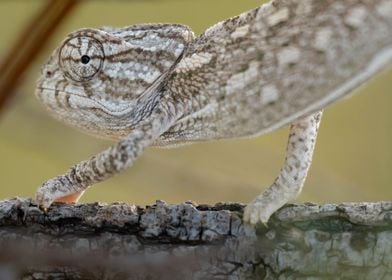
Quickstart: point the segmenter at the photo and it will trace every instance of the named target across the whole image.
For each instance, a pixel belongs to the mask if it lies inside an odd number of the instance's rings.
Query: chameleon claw
[[[73,193],[71,192],[72,188],[68,185],[64,185],[62,181],[57,178],[52,179],[47,181],[37,190],[36,195],[35,202],[39,208],[44,210],[47,214],[49,208],[53,202],[72,203],[77,202],[80,197],[84,191]]]

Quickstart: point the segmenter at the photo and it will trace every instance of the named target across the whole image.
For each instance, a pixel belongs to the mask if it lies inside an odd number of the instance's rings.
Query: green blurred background
[[[42,182],[65,171],[68,167],[102,150],[112,143],[85,135],[52,119],[34,97],[35,81],[39,73],[39,69],[51,52],[68,33],[81,27],[124,26],[137,23],[156,22],[182,23],[188,25],[198,34],[214,23],[260,5],[263,1],[247,0],[221,0],[99,1],[82,1],[61,25],[21,82],[14,97],[7,105],[0,116],[0,199],[14,196],[31,197]],[[288,131],[285,127],[275,132],[250,140],[232,140],[198,144],[172,149],[149,148],[130,170],[90,189],[81,200],[85,202],[100,201],[125,201],[143,205],[161,199],[173,203],[191,200],[201,203],[211,203],[219,201],[233,201],[248,202],[273,181],[283,162]],[[392,196],[392,105],[392,69],[382,73],[356,92],[355,96],[332,106],[325,111],[310,175],[299,201],[330,202],[391,200]],[[45,5],[47,1],[0,1],[0,61],[4,57],[24,27],[39,10]]]

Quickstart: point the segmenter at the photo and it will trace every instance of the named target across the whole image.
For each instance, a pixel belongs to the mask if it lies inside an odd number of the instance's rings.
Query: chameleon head
[[[193,34],[186,26],[176,25],[155,24],[157,25],[139,25],[118,29],[107,28],[99,29],[82,29],[71,33],[53,53],[47,63],[43,66],[41,76],[37,82],[36,95],[49,111],[58,119],[81,129],[93,135],[109,138],[120,138],[129,133],[132,128],[148,111],[142,109],[146,106],[151,107],[151,103],[159,97],[158,90],[164,79],[180,58],[188,42],[193,39]]]

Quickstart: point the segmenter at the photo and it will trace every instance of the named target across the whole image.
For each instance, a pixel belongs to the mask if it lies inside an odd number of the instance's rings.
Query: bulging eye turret
[[[85,82],[91,80],[102,69],[104,60],[104,51],[101,43],[92,37],[82,36],[74,37],[65,42],[59,53],[59,64],[66,77],[76,82]]]

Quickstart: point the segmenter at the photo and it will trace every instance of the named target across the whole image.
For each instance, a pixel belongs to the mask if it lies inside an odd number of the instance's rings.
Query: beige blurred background
[[[112,143],[87,136],[52,119],[34,97],[35,81],[39,73],[39,69],[51,52],[68,33],[81,27],[123,26],[137,23],[156,22],[182,23],[188,25],[198,34],[214,23],[260,5],[262,1],[248,0],[225,0],[97,1],[83,1],[62,24],[51,39],[49,43],[22,80],[13,99],[7,105],[0,116],[0,199],[14,196],[31,197],[42,182],[65,171],[68,167],[102,150]],[[161,199],[171,203],[192,200],[201,203],[211,203],[221,201],[233,201],[248,202],[275,178],[283,162],[288,131],[284,129],[251,140],[233,140],[199,144],[173,149],[150,148],[128,171],[96,186],[88,191],[81,201],[126,201],[143,205]],[[392,73],[390,69],[379,75],[365,86],[358,90],[356,95],[328,108],[325,112],[310,174],[299,201],[330,202],[392,200]],[[0,60],[2,60],[24,27],[47,2],[43,0],[25,1],[0,1]]]

